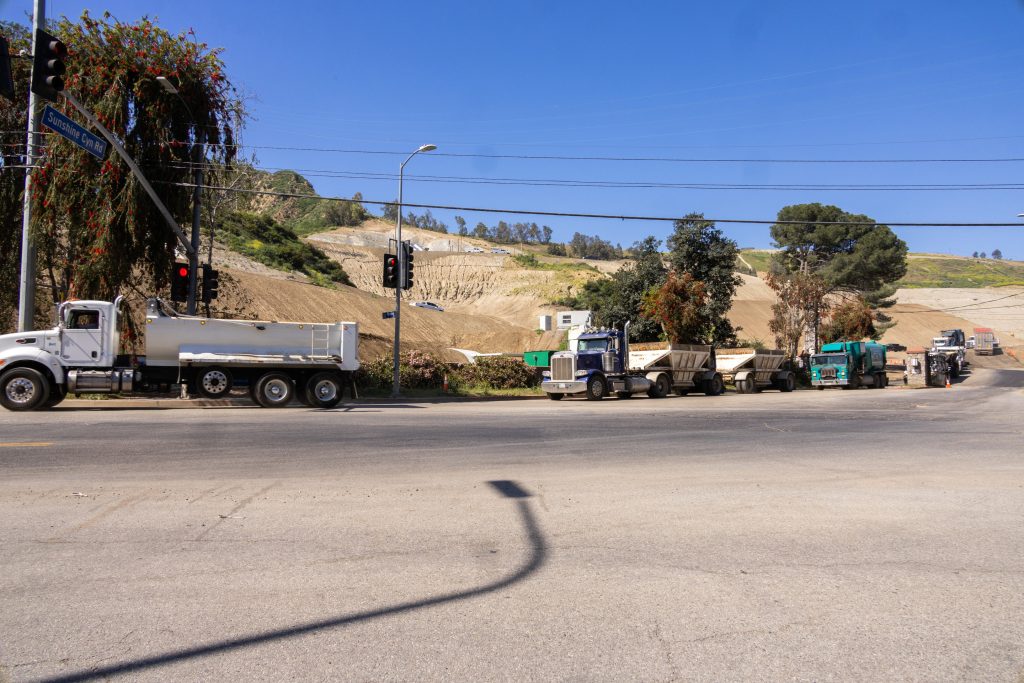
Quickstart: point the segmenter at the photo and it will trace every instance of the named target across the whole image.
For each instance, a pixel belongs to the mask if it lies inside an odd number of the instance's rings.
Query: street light
[[[402,224],[403,182],[404,167],[417,153],[428,152],[437,149],[436,145],[426,144],[421,146],[407,157],[400,166],[399,183],[398,208],[396,227],[396,254],[399,261],[398,265],[399,279],[398,285],[395,289],[395,317],[393,364],[393,381],[392,398],[398,398],[400,394],[400,321],[402,284],[405,280],[405,270],[406,266],[401,234]]]
[[[191,239],[193,252],[190,257],[190,265],[189,288],[187,302],[187,314],[195,316],[197,305],[197,280],[200,240],[200,206],[201,188],[203,181],[201,161],[202,151],[201,147],[205,142],[205,129],[200,127],[195,116],[185,100],[181,96],[176,86],[166,76],[157,76],[156,79],[167,93],[175,95],[184,106],[192,122],[193,127],[196,132],[196,141],[193,172],[194,178],[193,205],[193,221]],[[211,256],[210,260],[212,266],[212,234],[211,237]]]

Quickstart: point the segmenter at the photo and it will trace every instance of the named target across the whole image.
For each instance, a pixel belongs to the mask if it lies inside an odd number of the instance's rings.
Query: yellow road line
[[[42,447],[51,446],[53,442],[24,442],[20,443],[14,442],[0,442],[0,448],[30,447]]]

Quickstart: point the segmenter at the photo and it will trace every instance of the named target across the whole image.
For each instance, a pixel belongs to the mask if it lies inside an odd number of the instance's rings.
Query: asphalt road
[[[128,680],[943,680],[1024,682],[1024,372],[979,372],[953,389],[807,392],[591,402],[501,401],[446,403],[353,403],[337,409],[70,410],[0,416],[0,681],[124,678]]]

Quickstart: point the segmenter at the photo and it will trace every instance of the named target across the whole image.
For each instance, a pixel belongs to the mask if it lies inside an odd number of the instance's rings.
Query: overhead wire
[[[508,208],[476,207],[412,203],[403,202],[402,207],[411,208],[463,211],[481,213],[497,213],[559,217],[570,217],[596,219],[671,222],[685,218],[681,216],[653,216],[563,212]],[[847,221],[814,221],[815,225],[836,225],[910,227],[1001,227],[1024,228],[1024,223],[917,222]],[[369,200],[274,191],[203,185],[204,189],[268,196],[378,205],[382,206],[395,204],[394,201]],[[700,220],[716,223],[770,225],[782,224],[805,225],[808,221],[717,218],[703,216]],[[181,187],[196,188],[196,184],[170,181],[154,181],[155,183]]]
[[[792,190],[815,191],[1000,191],[1024,189],[1024,183],[901,184],[897,183],[881,184],[809,184],[797,183],[787,184],[721,183],[634,181],[619,181],[536,178],[491,178],[476,176],[453,176],[406,174],[403,178],[412,181],[443,183],[528,186],[539,187],[579,187],[583,188],[741,190],[758,190],[779,191]],[[316,177],[391,181],[398,179],[399,174],[380,172],[272,167],[253,167],[262,171],[290,171],[302,174],[306,177]],[[181,160],[170,162],[164,165],[182,169],[202,168],[207,169],[221,168],[219,164]]]
[[[779,158],[702,158],[692,157],[561,155],[542,155],[442,152],[434,150],[430,155],[436,157],[541,160],[618,162],[710,163],[805,164],[907,164],[946,163],[1024,163],[1024,157],[962,158],[949,158],[841,159]],[[351,148],[334,148],[214,143],[204,143],[208,146],[284,151],[395,156],[406,156],[408,152]],[[190,145],[190,141],[175,141]]]

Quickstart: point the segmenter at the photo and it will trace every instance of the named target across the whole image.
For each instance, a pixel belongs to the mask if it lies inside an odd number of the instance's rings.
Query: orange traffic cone
[[[950,379],[948,374],[946,375],[946,379],[945,388],[947,389],[951,388],[951,384]]]
[[[448,393],[449,389],[449,386],[447,374],[445,374],[443,380],[443,393]]]

